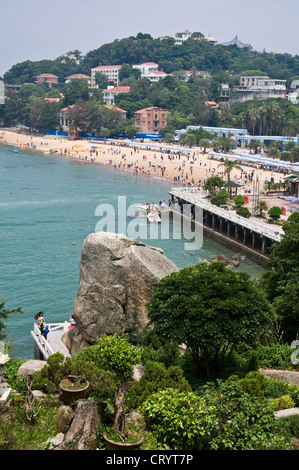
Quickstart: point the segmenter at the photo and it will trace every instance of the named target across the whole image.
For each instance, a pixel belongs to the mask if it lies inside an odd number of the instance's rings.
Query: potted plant
[[[60,388],[62,392],[62,397],[63,401],[67,404],[74,404],[77,400],[82,399],[86,397],[89,386],[89,382],[83,377],[74,376],[70,375],[63,379],[60,383]]]
[[[80,352],[80,356],[95,363],[98,368],[111,371],[115,379],[117,385],[114,400],[114,425],[111,434],[107,432],[103,434],[106,448],[110,450],[130,450],[138,448],[143,443],[143,439],[137,432],[128,430],[125,425],[125,398],[127,381],[132,377],[134,367],[140,360],[140,355],[138,349],[130,344],[124,337],[118,337],[114,334],[113,336],[106,336],[99,338],[95,344],[86,348]]]

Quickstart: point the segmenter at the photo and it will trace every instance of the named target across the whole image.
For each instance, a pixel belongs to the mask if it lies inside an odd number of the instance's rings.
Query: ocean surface
[[[88,235],[101,229],[111,231],[114,227],[122,233],[127,228],[127,236],[136,233],[135,238],[139,238],[150,245],[160,247],[164,250],[164,254],[180,268],[196,263],[199,258],[203,259],[221,254],[232,256],[236,253],[206,237],[196,250],[186,250],[181,225],[171,223],[168,238],[158,233],[150,233],[153,238],[148,239],[149,233],[144,237],[149,225],[145,218],[134,218],[136,206],[142,202],[151,202],[168,201],[171,182],[139,175],[135,177],[132,173],[59,156],[46,156],[40,153],[27,150],[14,153],[12,147],[0,145],[0,297],[6,301],[5,308],[10,309],[23,306],[23,314],[11,314],[5,322],[14,357],[24,359],[32,358],[34,350],[30,332],[33,328],[34,316],[40,310],[44,310],[46,323],[64,322],[70,318],[77,293],[81,250],[84,240]],[[237,269],[244,271],[255,277],[262,273],[263,268],[246,258]]]

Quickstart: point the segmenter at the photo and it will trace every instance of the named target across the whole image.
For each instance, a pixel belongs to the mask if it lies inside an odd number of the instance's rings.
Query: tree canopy
[[[269,304],[262,293],[246,273],[238,273],[229,268],[223,262],[214,262],[210,264],[202,262],[193,266],[189,266],[163,278],[154,290],[152,298],[148,305],[148,314],[150,321],[157,333],[167,340],[186,344],[190,351],[198,369],[203,360],[207,376],[211,376],[216,369],[224,363],[231,352],[240,342],[252,343],[271,326],[273,317]]]

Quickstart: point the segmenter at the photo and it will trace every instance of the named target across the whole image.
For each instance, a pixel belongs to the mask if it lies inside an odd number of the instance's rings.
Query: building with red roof
[[[41,83],[45,82],[49,84],[50,87],[52,87],[52,84],[57,84],[58,82],[59,77],[55,75],[51,74],[44,73],[37,76],[37,83]]]
[[[102,65],[104,66],[99,66],[91,69],[91,75],[92,83],[93,87],[96,83],[95,82],[95,74],[98,72],[102,74],[106,75],[108,81],[114,82],[116,86],[117,85],[119,84],[119,72],[122,66],[120,65]]]
[[[149,107],[136,111],[134,114],[134,125],[139,128],[140,133],[149,134],[147,133],[153,134],[158,133],[161,128],[165,128],[167,124],[167,116],[169,112],[158,107]]]
[[[117,86],[115,87],[109,87],[105,90],[103,90],[103,99],[106,105],[114,105],[114,101],[116,96],[121,93],[129,93],[131,90],[129,86]]]
[[[70,76],[66,77],[65,82],[66,83],[70,82],[73,79],[85,79],[89,84],[90,86],[92,80],[90,76],[80,73],[76,74],[74,74]]]

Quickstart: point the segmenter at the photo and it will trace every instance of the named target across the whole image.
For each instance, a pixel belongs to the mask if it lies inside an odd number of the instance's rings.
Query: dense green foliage
[[[0,299],[0,341],[6,339],[6,335],[5,328],[6,330],[6,325],[3,320],[7,320],[8,316],[14,313],[22,313],[22,307],[18,307],[14,309],[9,309],[5,308],[5,301]]]
[[[19,92],[20,96],[8,90],[5,104],[0,111],[0,119],[7,126],[17,123],[39,130],[57,127],[55,103],[47,103],[47,106],[38,105],[42,119],[40,124],[33,116],[37,106],[32,100],[42,101],[45,97],[60,97],[58,109],[75,103],[79,99],[86,101],[94,100],[99,104],[103,104],[101,90],[109,84],[103,75],[98,74],[96,80],[100,88],[87,90],[87,81],[77,78],[65,84],[66,77],[73,74],[82,73],[90,76],[92,67],[111,64],[123,65],[120,72],[121,85],[130,85],[131,93],[121,94],[116,97],[117,106],[127,111],[127,117],[131,120],[136,110],[151,106],[157,106],[169,111],[167,127],[162,130],[163,135],[171,135],[175,129],[184,128],[188,125],[199,125],[247,128],[250,133],[258,135],[297,135],[299,128],[299,115],[298,106],[285,99],[270,99],[262,101],[253,100],[228,106],[224,104],[220,106],[221,113],[205,104],[206,100],[218,102],[222,83],[233,85],[238,84],[240,75],[250,73],[288,80],[287,87],[299,77],[299,57],[287,54],[259,53],[248,47],[213,45],[204,40],[189,39],[181,45],[175,45],[175,40],[171,37],[154,39],[148,34],[140,33],[136,36],[113,41],[89,52],[84,56],[78,51],[72,51],[80,60],[79,64],[69,58],[61,56],[54,60],[26,61],[15,65],[3,75],[6,83],[23,85]],[[156,83],[144,79],[139,80],[140,72],[132,68],[132,64],[140,64],[148,61],[157,63],[161,69],[170,75]],[[59,82],[50,88],[44,83],[36,85],[36,76],[42,73],[50,73],[58,76]],[[194,75],[186,82],[184,71],[205,72],[205,74]]]
[[[184,377],[182,369],[176,366],[171,366],[167,369],[162,363],[151,361],[146,363],[143,374],[139,381],[133,382],[128,391],[128,402],[133,409],[136,408],[144,402],[151,394],[167,388],[177,389],[182,392],[187,392],[191,391],[191,387]]]
[[[158,334],[169,340],[174,340],[179,344],[185,343],[190,351],[198,368],[203,360],[207,376],[213,375],[217,369],[225,364],[229,354],[241,342],[251,344],[271,327],[273,320],[270,307],[263,294],[246,273],[237,273],[221,262],[209,264],[202,262],[195,265],[184,268],[163,278],[154,289],[152,298],[148,305],[148,313],[150,320]]]
[[[271,249],[270,260],[267,269],[263,275],[262,282],[269,299],[273,304],[281,324],[284,340],[290,342],[298,339],[299,325],[299,304],[298,300],[299,296],[299,223],[295,221],[283,224],[284,232],[281,242],[275,244]]]

